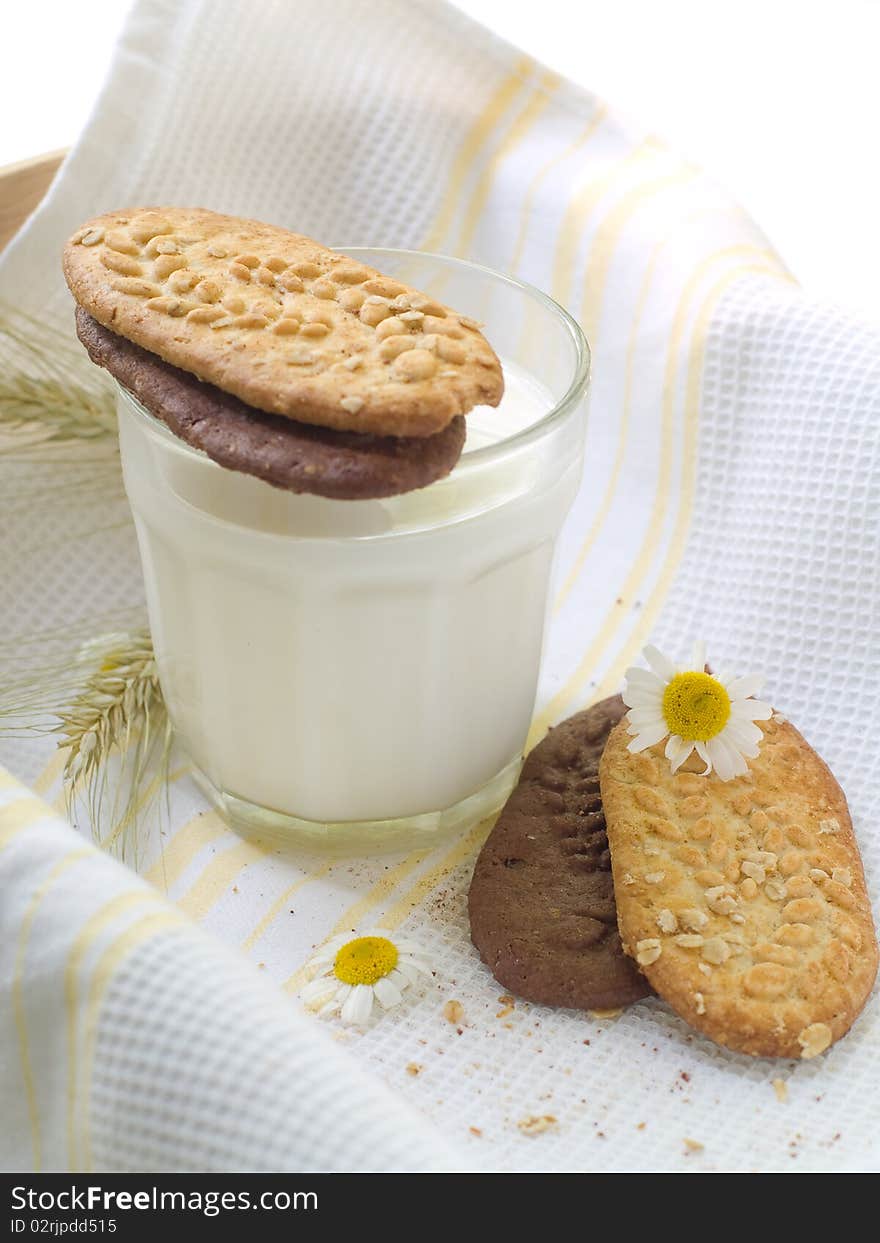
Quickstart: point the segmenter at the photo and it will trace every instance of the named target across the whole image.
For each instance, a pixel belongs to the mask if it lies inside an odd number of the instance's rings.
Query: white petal
[[[733,774],[730,770],[726,750],[717,736],[705,743],[706,750],[713,769],[722,781],[728,781]]]
[[[323,976],[306,984],[300,991],[300,999],[307,1008],[320,1008],[332,997],[336,994],[339,984],[338,980],[334,977]]]
[[[632,708],[627,714],[627,722],[638,729],[649,728],[665,724],[662,712],[656,707],[648,708]]]
[[[668,658],[653,645],[649,645],[644,648],[643,655],[657,675],[666,683],[677,674],[676,668]]]
[[[745,765],[745,772],[748,768],[747,760],[751,760],[757,757],[759,753],[759,748],[756,744],[740,743],[731,740],[731,745],[736,754],[741,757]]]
[[[660,693],[665,682],[652,671],[635,666],[631,666],[625,673],[625,680],[631,686],[646,690],[655,690]]]
[[[725,741],[721,734],[708,742],[707,747],[712,758],[714,767],[720,779],[726,782],[747,771],[747,766],[741,755]]]
[[[704,773],[699,775],[708,776],[712,771],[713,765],[711,756],[707,748],[707,744],[701,741],[696,741],[694,745],[699,757],[706,765]]]
[[[670,760],[673,774],[675,773],[688,758],[694,749],[693,741],[683,739],[677,735],[670,735],[665,751],[666,757]]]
[[[352,986],[345,984],[338,987],[334,997],[322,1007],[318,1014],[322,1017],[330,1014],[339,1012],[342,1006],[352,990]]]
[[[747,775],[748,773],[748,764],[744,756],[738,750],[734,749],[731,752],[731,766],[734,778]]]
[[[416,970],[408,963],[401,961],[395,969],[386,977],[402,991],[416,983],[418,976]]]
[[[314,956],[307,964],[307,970],[325,970],[331,967],[335,960],[337,949],[332,952],[322,951]]]
[[[388,1009],[400,1004],[402,1000],[402,993],[389,977],[383,977],[375,982],[373,989],[376,998],[383,1009]]]
[[[655,707],[659,710],[662,703],[662,686],[658,686],[658,690],[645,691],[639,686],[630,686],[620,696],[626,707]]]
[[[345,944],[353,939],[353,935],[347,935],[334,937],[318,949],[308,964],[311,967],[322,967],[333,963],[340,948]]]
[[[628,750],[633,753],[638,753],[654,745],[662,740],[668,734],[668,728],[664,722],[651,729],[641,731],[628,745]]]
[[[731,721],[767,721],[773,714],[772,706],[760,700],[733,700],[731,707]]]
[[[373,1003],[373,987],[366,985],[355,985],[342,1006],[341,1015],[343,1022],[355,1025],[363,1025],[369,1018]]]
[[[726,688],[731,699],[745,699],[759,694],[763,687],[766,679],[761,675],[748,675],[739,677],[730,682]]]
[[[433,976],[433,971],[429,963],[420,958],[413,956],[407,956],[399,961],[397,969],[411,976],[411,982],[415,983],[416,977],[413,972],[429,977]]]
[[[730,720],[722,732],[722,736],[742,751],[753,747],[757,754],[757,747],[763,736],[759,727],[748,721]]]
[[[662,685],[658,683],[658,690],[647,690],[640,687],[626,687],[622,693],[622,697],[626,705],[631,708],[641,708],[654,706],[659,709],[662,703]]]
[[[773,713],[772,704],[752,699],[739,699],[731,702],[731,716],[741,719],[756,720],[769,719]]]
[[[704,671],[706,662],[706,645],[704,641],[699,641],[694,644],[692,659],[693,662],[689,669],[696,671]]]
[[[410,953],[424,958],[426,952],[423,946],[417,942],[407,938],[403,939],[395,939],[394,943],[400,953]]]

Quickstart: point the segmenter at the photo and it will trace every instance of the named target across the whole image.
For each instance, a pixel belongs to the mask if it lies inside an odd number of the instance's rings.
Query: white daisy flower
[[[678,668],[654,646],[644,648],[644,655],[652,670],[631,667],[627,672],[623,699],[630,710],[627,714],[628,732],[634,736],[627,749],[638,753],[666,740],[665,754],[675,773],[695,750],[705,765],[704,776],[714,771],[723,782],[745,774],[748,770],[747,760],[756,758],[763,734],[756,721],[771,718],[772,706],[753,697],[763,688],[764,678],[758,675],[730,677],[705,673],[705,644],[696,644],[691,665]]]
[[[394,938],[385,930],[371,929],[355,937],[349,934],[334,937],[321,948],[307,966],[317,974],[301,990],[300,997],[306,1007],[322,1016],[338,1014],[344,1023],[362,1026],[369,1019],[375,999],[384,1010],[400,1004],[403,992],[417,981],[420,974],[430,976],[431,972],[419,944],[404,938]]]

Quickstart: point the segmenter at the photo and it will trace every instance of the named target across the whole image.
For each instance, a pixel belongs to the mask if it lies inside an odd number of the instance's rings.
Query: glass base
[[[230,827],[241,835],[288,847],[297,847],[319,852],[362,855],[431,847],[445,837],[464,832],[501,808],[516,783],[522,764],[522,757],[518,756],[480,789],[453,805],[438,811],[394,819],[344,822],[315,822],[258,805],[218,788],[197,766],[192,774],[199,787]]]

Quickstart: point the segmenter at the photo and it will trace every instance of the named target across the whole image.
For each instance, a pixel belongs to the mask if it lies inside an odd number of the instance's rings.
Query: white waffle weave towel
[[[648,636],[677,653],[698,636],[726,666],[771,674],[770,695],[826,757],[847,790],[873,893],[880,893],[880,761],[872,717],[880,700],[880,341],[872,327],[804,295],[747,216],[714,185],[656,139],[435,0],[334,0],[294,5],[281,0],[138,0],[93,116],[42,207],[0,260],[0,296],[50,321],[71,322],[57,261],[63,239],[90,214],[128,204],[176,201],[274,221],[333,243],[405,246],[463,254],[547,288],[582,321],[594,349],[594,387],[584,483],[562,538],[557,597],[534,731],[616,688]],[[0,1165],[18,1169],[152,1169],[851,1170],[877,1167],[880,1016],[875,998],[851,1034],[825,1057],[794,1067],[729,1056],[692,1033],[657,1002],[640,1003],[615,1021],[519,1004],[510,1014],[468,940],[463,895],[485,826],[432,851],[356,863],[284,858],[233,836],[206,807],[184,771],[170,785],[171,828],[146,842],[141,880],[93,848],[9,777],[0,779]],[[90,637],[142,617],[142,585],[123,495],[95,494],[86,451],[52,467],[0,458],[0,677],[28,643],[51,646],[53,633]],[[437,970],[433,984],[357,1037],[300,1016],[295,997],[310,950],[336,931],[379,923],[421,938]],[[0,761],[50,803],[59,797],[59,765],[48,742],[3,742]],[[454,996],[465,1008],[461,1032],[441,1018],[443,1003]],[[536,1136],[517,1125],[535,1114],[556,1120]]]

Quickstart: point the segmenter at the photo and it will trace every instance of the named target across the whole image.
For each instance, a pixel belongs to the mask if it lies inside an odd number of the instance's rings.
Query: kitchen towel
[[[583,484],[561,539],[552,621],[532,734],[613,690],[648,638],[680,656],[705,637],[713,662],[769,675],[768,694],[829,761],[847,791],[873,894],[880,885],[880,763],[871,717],[880,698],[878,543],[880,536],[880,341],[875,329],[840,309],[810,300],[736,202],[658,139],[437,0],[325,0],[293,6],[278,0],[137,0],[91,120],[37,213],[0,259],[0,298],[69,331],[72,315],[57,259],[64,239],[86,216],[125,204],[175,202],[268,219],[335,244],[407,246],[467,256],[546,288],[581,320],[593,347],[593,391]],[[9,776],[0,815],[0,1112],[0,1163],[9,1168],[130,1169],[847,1170],[876,1168],[880,1078],[871,1051],[880,1030],[876,997],[849,1036],[824,1057],[800,1065],[743,1059],[712,1046],[652,999],[611,1018],[507,1002],[468,942],[464,895],[487,823],[432,849],[367,860],[308,858],[235,837],[206,805],[177,756],[164,807],[151,812],[137,877],[89,845],[89,824],[63,825]],[[113,451],[102,443],[59,452],[0,453],[0,678],[102,633],[143,623],[143,596],[136,548]],[[358,1034],[297,1013],[307,959],[332,934],[373,925],[402,930],[423,943],[435,974],[429,984]],[[60,763],[49,739],[1,739],[0,762],[32,791],[60,809]],[[462,1022],[444,1020],[446,1001],[461,1003]]]

